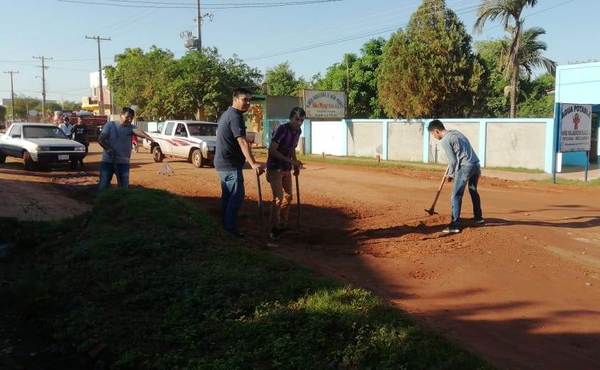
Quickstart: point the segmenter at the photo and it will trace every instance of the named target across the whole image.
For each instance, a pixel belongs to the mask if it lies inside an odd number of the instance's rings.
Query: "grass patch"
[[[430,164],[419,162],[384,160],[379,161],[375,158],[365,157],[358,157],[326,156],[324,157],[320,155],[299,155],[298,159],[302,161],[343,165],[360,166],[378,168],[390,168],[415,169],[425,171],[443,172],[446,167],[445,165],[435,164]]]
[[[396,168],[418,170],[425,171],[442,172],[446,170],[446,165],[440,164],[416,162],[405,161],[381,160],[379,163],[376,158],[364,157],[352,157],[330,156],[327,155],[324,157],[320,155],[301,155],[297,158],[302,161],[344,165],[360,166],[378,168]],[[511,172],[537,174],[543,174],[545,171],[535,169],[504,167],[486,167],[485,169]]]
[[[19,346],[26,328],[33,332],[38,348],[29,348],[25,357],[19,357],[18,351],[0,352],[0,367],[28,364],[30,351],[47,354],[61,369],[101,368],[122,369],[454,369],[487,369],[489,365],[439,336],[419,327],[405,315],[390,307],[369,292],[324,279],[288,261],[232,243],[223,237],[211,219],[185,201],[163,191],[135,189],[108,191],[100,195],[92,212],[87,217],[56,223],[0,223],[0,232],[17,244],[13,256],[0,262],[0,294],[8,303],[0,306],[0,334],[5,334],[4,347]],[[11,333],[9,327],[20,328]]]
[[[590,180],[586,182],[582,180],[578,180],[568,179],[557,177],[556,182],[556,184],[563,185],[567,185],[583,187],[600,187],[600,178],[596,179]],[[542,180],[542,182],[552,184],[554,180],[550,177],[549,179]]]
[[[484,169],[493,170],[511,172],[521,173],[536,174],[543,174],[546,173],[542,170],[537,169],[533,169],[518,167],[487,167]]]

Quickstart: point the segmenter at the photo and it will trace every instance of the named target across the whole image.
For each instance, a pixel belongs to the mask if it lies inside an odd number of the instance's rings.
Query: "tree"
[[[328,68],[325,76],[316,83],[319,89],[343,90],[347,93],[348,99],[349,113],[351,117],[362,118],[377,118],[382,116],[383,112],[379,103],[377,92],[377,72],[382,59],[385,42],[383,38],[371,39],[363,45],[361,49],[361,55],[349,54],[344,55],[342,62],[334,64]]]
[[[279,64],[272,68],[266,70],[263,88],[263,92],[268,95],[275,96],[297,96],[299,93],[299,88],[305,86],[305,81],[301,79],[300,80],[296,79],[295,74],[292,70],[287,60],[286,62]]]
[[[517,104],[517,94],[519,78],[520,64],[519,60],[522,37],[524,19],[521,15],[527,6],[536,6],[537,0],[483,0],[478,10],[478,16],[475,25],[475,30],[481,32],[488,21],[500,20],[506,32],[510,34],[510,41],[504,59],[504,69],[510,81],[510,117],[514,118],[516,114]]]
[[[546,73],[531,81],[529,79],[521,81],[521,87],[520,102],[518,106],[518,117],[530,117],[534,118],[543,117],[552,117],[554,113],[554,96],[548,93],[554,89],[555,82],[554,74]]]
[[[262,76],[257,70],[248,66],[236,57],[225,59],[221,58],[216,48],[208,48],[201,51],[190,51],[179,60],[169,51],[153,47],[147,52],[137,49],[127,49],[116,57],[116,66],[107,67],[107,77],[113,89],[115,103],[122,106],[135,105],[139,107],[139,114],[142,119],[165,119],[170,118],[179,119],[196,117],[200,119],[215,119],[231,104],[231,92],[234,87],[243,86],[256,90],[258,82]]]
[[[444,0],[425,0],[412,16],[406,30],[400,30],[393,34],[386,46],[379,72],[378,89],[380,102],[387,114],[393,117],[457,117],[471,114],[478,104],[479,94],[485,85],[486,72],[481,62],[474,55],[471,48],[471,38],[454,12],[446,7]]]
[[[236,56],[226,59],[221,58],[216,48],[206,48],[202,52],[196,51],[189,52],[179,61],[183,80],[181,86],[186,97],[184,107],[194,106],[192,112],[199,111],[199,118],[215,120],[231,103],[232,90],[237,87],[245,87],[251,90],[258,90],[258,84],[262,77],[259,71],[255,68],[250,67]]]
[[[540,27],[534,27],[524,31],[521,36],[520,46],[518,58],[519,62],[519,77],[525,74],[529,80],[533,74],[534,69],[539,68],[543,68],[549,73],[555,75],[556,63],[543,55],[543,51],[547,51],[547,46],[545,42],[538,40],[538,37],[546,33],[544,29]],[[509,46],[505,42],[504,54],[508,54],[509,50]]]
[[[478,56],[488,72],[487,85],[487,89],[483,92],[482,101],[478,109],[482,116],[491,118],[508,117],[509,113],[507,94],[505,94],[505,87],[508,86],[508,81],[502,71],[502,67],[499,57],[502,53],[504,43],[503,40],[487,40],[475,43],[475,49]]]
[[[0,105],[0,123],[4,123],[6,120],[7,109],[4,106]]]
[[[81,110],[81,103],[73,101],[65,101],[60,105],[62,105],[62,109],[65,111],[77,111]]]

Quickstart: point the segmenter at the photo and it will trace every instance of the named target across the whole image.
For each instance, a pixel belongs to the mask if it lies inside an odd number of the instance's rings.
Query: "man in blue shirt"
[[[103,147],[104,151],[102,157],[100,172],[99,191],[104,190],[110,185],[113,174],[116,175],[119,187],[127,188],[129,184],[130,159],[132,147],[131,142],[133,134],[152,141],[154,141],[148,134],[131,124],[136,112],[132,109],[125,106],[120,115],[120,124],[111,121],[105,124],[98,139],[98,143]]]
[[[243,202],[245,194],[244,188],[243,167],[246,160],[259,176],[264,170],[264,165],[256,161],[252,153],[250,145],[246,138],[246,128],[243,114],[249,109],[252,96],[250,90],[243,88],[236,88],[233,93],[233,104],[220,117],[218,121],[217,138],[214,165],[220,177],[222,193],[221,203],[222,207],[222,220],[224,228],[231,236],[238,238],[245,237],[239,231],[237,225],[238,212]]]
[[[481,203],[480,197],[477,190],[478,181],[481,173],[479,160],[470,143],[466,137],[458,131],[454,130],[446,130],[443,124],[440,120],[434,120],[428,125],[428,130],[435,139],[440,140],[440,144],[444,150],[448,159],[448,171],[446,176],[448,182],[454,181],[451,198],[452,212],[452,220],[449,226],[442,231],[445,233],[460,233],[460,216],[463,196],[465,188],[468,186],[473,205],[474,221],[477,224],[483,224],[484,220],[482,216]]]

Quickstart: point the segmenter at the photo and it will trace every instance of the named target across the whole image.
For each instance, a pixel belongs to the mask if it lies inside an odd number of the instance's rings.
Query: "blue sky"
[[[160,9],[112,7],[60,2],[56,0],[0,0],[3,18],[0,24],[0,71],[18,70],[15,80],[15,93],[39,97],[41,90],[40,69],[32,56],[42,55],[55,58],[48,63],[47,78],[48,99],[66,99],[78,101],[89,92],[88,73],[97,69],[97,51],[95,41],[84,39],[85,35],[111,36],[112,41],[102,43],[103,63],[112,64],[114,55],[129,47],[148,48],[152,45],[169,49],[179,56],[186,52],[179,32],[196,29],[194,21],[196,13],[195,9]],[[339,61],[345,52],[358,52],[362,44],[372,36],[388,37],[392,31],[405,25],[422,0],[345,0],[331,3],[263,9],[244,9],[210,10],[214,15],[213,21],[203,25],[203,45],[217,47],[223,56],[236,55],[262,70],[288,60],[298,75],[309,78],[317,72],[323,73],[329,65]],[[526,12],[526,27],[541,26],[547,30],[544,40],[548,45],[547,56],[562,64],[600,58],[600,49],[594,41],[597,16],[600,12],[600,1],[580,0],[540,0],[536,7]],[[447,5],[458,13],[471,35],[479,0],[446,0]],[[502,28],[495,24],[489,24],[481,35],[473,35],[476,40],[502,37]],[[0,73],[0,97],[10,97],[10,83],[8,74]],[[207,4],[269,2],[282,0],[202,0]],[[292,53],[285,53],[297,48],[304,49],[320,43],[329,45]],[[195,4],[195,0],[161,0],[165,2]]]

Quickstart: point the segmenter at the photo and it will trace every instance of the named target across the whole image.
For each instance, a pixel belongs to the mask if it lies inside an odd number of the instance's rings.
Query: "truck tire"
[[[203,157],[200,149],[195,149],[192,151],[191,158],[192,163],[195,167],[199,168],[203,167],[205,161]]]
[[[157,145],[152,148],[152,153],[154,161],[158,163],[158,162],[162,162],[164,158],[164,156],[161,149],[159,145]]]
[[[22,155],[22,158],[24,162],[24,166],[25,170],[30,171],[34,170],[35,164],[35,163],[32,159],[30,154],[28,151],[24,151]]]

